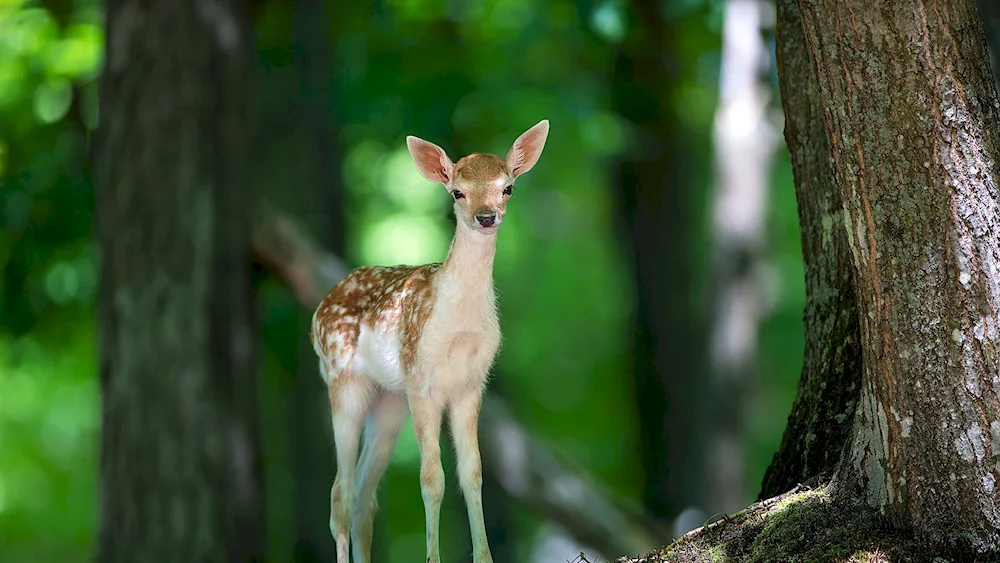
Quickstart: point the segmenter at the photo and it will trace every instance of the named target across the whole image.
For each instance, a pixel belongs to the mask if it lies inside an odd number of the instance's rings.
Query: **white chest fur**
[[[488,271],[485,278],[469,284],[469,271],[444,270],[434,283],[434,302],[430,314],[421,328],[416,346],[416,360],[410,374],[406,374],[402,357],[404,346],[398,321],[376,326],[361,325],[357,348],[352,364],[353,371],[365,374],[384,389],[398,393],[410,389],[424,395],[431,394],[445,399],[474,388],[482,389],[501,344],[501,335],[494,287]]]
[[[448,396],[465,391],[471,387],[481,388],[485,385],[489,372],[500,346],[501,336],[494,289],[491,281],[473,286],[462,285],[457,278],[445,275],[440,279],[436,289],[437,299],[434,309],[423,330],[418,349],[417,367],[418,392]]]

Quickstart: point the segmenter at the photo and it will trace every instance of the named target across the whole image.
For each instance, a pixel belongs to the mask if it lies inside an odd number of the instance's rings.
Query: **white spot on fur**
[[[962,333],[959,329],[955,328],[952,332],[952,337],[955,342],[959,344],[960,344],[964,341],[964,337]]]

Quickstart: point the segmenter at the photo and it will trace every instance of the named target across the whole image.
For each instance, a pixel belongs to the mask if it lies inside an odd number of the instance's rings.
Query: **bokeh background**
[[[545,117],[552,124],[540,163],[520,181],[499,241],[495,273],[506,340],[490,390],[540,443],[592,478],[593,486],[676,534],[752,502],[783,431],[801,369],[804,292],[795,195],[784,145],[773,58],[773,7],[754,0],[669,0],[630,4],[624,0],[382,0],[348,3],[313,0],[248,1],[255,37],[255,157],[248,162],[265,204],[292,217],[305,233],[352,265],[439,262],[447,249],[453,229],[448,196],[416,173],[403,143],[409,133],[438,143],[455,159],[470,152],[504,153],[518,134]],[[100,408],[94,311],[98,250],[95,244],[89,138],[97,121],[97,85],[104,45],[100,4],[94,0],[0,1],[0,562],[87,561],[92,555],[97,522],[97,456]],[[262,371],[259,375],[270,561],[327,560],[332,544],[326,528],[333,459],[325,396],[308,339],[309,312],[266,267],[254,271]],[[549,514],[518,502],[488,475],[485,496],[497,561],[567,561],[595,545]],[[375,556],[381,563],[409,561],[424,548],[417,448],[407,424],[381,490]],[[444,559],[460,561],[468,542],[465,510],[454,484],[453,461],[445,461],[450,493],[442,514]]]

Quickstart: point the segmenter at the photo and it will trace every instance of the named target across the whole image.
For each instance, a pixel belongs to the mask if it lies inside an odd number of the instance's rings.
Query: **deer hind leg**
[[[370,403],[372,392],[372,383],[345,370],[329,379],[328,385],[337,462],[337,471],[331,491],[331,507],[330,528],[337,546],[337,563],[349,563],[349,534],[355,498],[355,477],[359,446],[364,418]]]
[[[388,466],[397,442],[399,432],[408,412],[405,398],[401,395],[383,391],[375,400],[368,414],[360,460],[357,467],[358,483],[351,535],[354,563],[369,563],[371,559],[371,546],[373,534],[373,523],[377,505],[377,487]]]
[[[440,455],[440,432],[444,404],[431,397],[422,397],[417,394],[408,394],[408,400],[420,453],[421,462],[420,475],[420,483],[425,512],[426,536],[426,563],[440,563],[439,540],[439,525],[440,509],[445,489],[444,476]]]
[[[481,393],[477,388],[451,402],[449,413],[449,421],[457,459],[459,483],[466,503],[473,546],[473,563],[493,563],[487,539],[484,520],[482,498],[482,466],[478,438],[478,422],[481,403]]]

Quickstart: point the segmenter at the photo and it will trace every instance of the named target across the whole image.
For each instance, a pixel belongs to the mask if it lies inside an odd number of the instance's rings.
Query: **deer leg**
[[[359,481],[351,535],[354,563],[369,563],[371,559],[371,546],[373,534],[373,522],[377,506],[377,486],[386,470],[395,447],[400,429],[406,417],[407,409],[405,398],[401,395],[387,392],[383,392],[376,400],[369,414],[364,433],[364,441],[357,471]]]
[[[449,411],[451,432],[456,453],[460,486],[466,503],[473,546],[473,563],[493,563],[487,539],[482,504],[482,467],[478,439],[478,422],[481,403],[481,392],[477,389],[452,402]]]
[[[349,534],[355,494],[355,476],[359,445],[365,414],[368,406],[369,386],[362,381],[345,372],[330,380],[329,389],[337,464],[337,471],[331,491],[331,507],[330,528],[337,546],[337,563],[349,563]]]
[[[426,563],[440,563],[439,540],[439,523],[440,509],[445,489],[444,474],[440,457],[440,431],[444,404],[430,397],[422,397],[416,394],[408,395],[408,400],[421,457],[420,482],[422,497],[425,509],[426,539]]]

